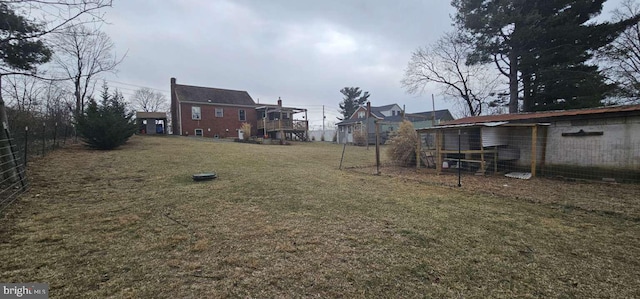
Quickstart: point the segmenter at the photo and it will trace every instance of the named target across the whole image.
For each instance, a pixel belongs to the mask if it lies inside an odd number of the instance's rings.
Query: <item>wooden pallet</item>
[[[430,168],[434,168],[436,167],[435,158],[432,152],[421,151],[421,161],[426,167]]]

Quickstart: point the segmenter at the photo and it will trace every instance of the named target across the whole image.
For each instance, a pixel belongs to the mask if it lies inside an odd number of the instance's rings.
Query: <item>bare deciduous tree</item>
[[[167,99],[162,93],[154,91],[148,88],[141,88],[136,90],[133,96],[132,101],[133,108],[137,111],[152,112],[165,112],[168,110]]]
[[[3,97],[6,101],[9,107],[7,112],[10,123],[10,131],[23,130],[27,126],[32,127],[40,124],[45,121],[51,125],[57,124],[61,126],[69,124],[71,115],[69,108],[73,104],[69,103],[71,95],[62,88],[62,82],[58,81],[43,80],[29,76],[7,76],[3,85]]]
[[[60,33],[73,27],[91,23],[103,23],[103,8],[112,7],[112,0],[0,0],[0,4],[4,9],[3,18],[15,13],[16,18],[23,18],[29,22],[26,29],[11,22],[16,20],[7,20],[6,26],[1,26],[0,45],[22,45],[29,46],[21,49],[26,52],[37,50],[33,46],[40,42],[44,42],[46,37],[54,33]],[[33,59],[28,64],[17,67],[4,63],[7,57],[2,57],[2,64],[0,64],[0,76],[9,75],[29,75],[39,77],[35,65],[48,61],[49,57],[24,56]],[[44,43],[45,51],[50,47]]]
[[[465,43],[456,33],[448,33],[433,44],[426,47],[422,47],[414,51],[406,69],[404,77],[401,82],[407,91],[412,94],[421,93],[428,84],[433,83],[441,88],[444,94],[456,98],[463,107],[461,113],[466,116],[475,116],[483,113],[483,107],[487,106],[489,98],[495,95],[495,90],[498,85],[499,76],[486,65],[467,65],[466,60],[472,49],[471,43]]]
[[[53,60],[59,69],[63,72],[66,77],[71,78],[74,90],[74,96],[76,101],[75,110],[76,114],[80,113],[83,109],[86,98],[92,94],[96,81],[98,75],[105,72],[114,72],[118,64],[123,60],[124,56],[119,58],[114,52],[115,47],[109,36],[99,30],[80,25],[67,28],[67,30],[61,33],[56,35],[56,41],[53,48],[55,53]]]
[[[605,64],[609,65],[608,74],[620,85],[621,96],[627,100],[622,102],[640,102],[640,23],[636,23],[620,34],[618,38],[604,50]],[[613,12],[615,20],[623,20],[631,17],[640,14],[640,4],[633,0],[624,0],[619,8]]]
[[[28,76],[5,76],[5,82],[2,86],[3,97],[6,101],[14,110],[21,111],[34,111],[38,110],[39,100],[43,92],[42,81],[36,78]]]
[[[45,44],[45,38],[52,33],[58,32],[75,26],[79,24],[102,22],[101,8],[113,5],[111,0],[0,0],[0,14],[2,18],[0,29],[0,74],[0,91],[2,80],[8,76],[21,75],[44,78],[38,74],[36,66],[49,61],[51,56],[49,46]],[[9,121],[6,114],[5,103],[0,92],[0,122],[4,128],[0,128],[0,155],[3,161],[10,156],[11,152],[6,145],[6,140],[10,138],[7,125]],[[3,163],[3,176],[15,182],[16,174],[15,166],[10,160],[10,163]]]
[[[66,28],[75,26],[81,24],[103,22],[104,13],[101,9],[112,6],[112,0],[0,0],[0,4],[10,6],[16,10],[21,12],[28,17],[36,21],[42,25],[42,30],[32,32],[27,35],[12,35],[1,38],[0,42],[29,39],[40,38],[48,34],[62,31]]]

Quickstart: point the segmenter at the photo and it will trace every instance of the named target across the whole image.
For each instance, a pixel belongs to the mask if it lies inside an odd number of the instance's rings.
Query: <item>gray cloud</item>
[[[188,0],[184,1],[117,1],[106,17],[110,23],[105,29],[115,42],[120,52],[129,51],[117,75],[108,80],[150,87],[165,91],[169,90],[169,77],[176,77],[179,83],[223,88],[247,90],[254,99],[273,104],[280,96],[287,104],[309,108],[314,126],[322,121],[318,114],[323,104],[333,120],[341,97],[339,90],[346,86],[358,86],[372,94],[370,99],[374,105],[393,103],[406,104],[408,111],[429,110],[431,106],[426,96],[418,99],[405,93],[399,83],[411,52],[417,47],[433,41],[450,28],[452,9],[447,1],[424,1],[414,0],[392,1],[321,1],[249,0],[225,1]],[[113,83],[131,95],[135,87]]]

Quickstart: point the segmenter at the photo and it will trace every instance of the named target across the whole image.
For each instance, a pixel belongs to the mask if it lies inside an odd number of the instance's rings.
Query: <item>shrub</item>
[[[241,125],[241,129],[244,133],[243,139],[249,139],[251,135],[251,124],[245,122]]]
[[[102,100],[100,105],[93,99],[91,99],[84,113],[76,118],[76,121],[78,133],[85,145],[91,148],[103,150],[108,150],[116,148],[125,143],[136,131],[136,123],[132,120],[133,114],[127,112],[123,97],[117,91],[112,95],[108,94],[108,90],[105,85],[102,95]]]
[[[389,155],[390,159],[402,166],[408,166],[415,165],[416,161],[416,149],[418,141],[418,137],[412,123],[408,121],[403,121],[394,135],[390,140],[390,141],[387,153]]]
[[[337,135],[337,131],[335,132],[334,133],[332,140],[333,142],[337,142],[337,137],[338,139]]]
[[[367,133],[363,131],[358,130],[354,130],[353,133],[353,139],[354,145],[363,146],[367,144]]]
[[[323,130],[323,134],[322,134],[320,139],[321,139],[322,142],[326,141],[325,140],[324,132]]]

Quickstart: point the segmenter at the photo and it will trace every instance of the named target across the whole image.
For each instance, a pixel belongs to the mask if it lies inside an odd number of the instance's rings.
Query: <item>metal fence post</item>
[[[54,148],[54,150],[57,146],[56,140],[58,127],[58,123],[56,121],[54,124],[53,142],[52,148]]]
[[[17,160],[15,150],[13,146],[8,128],[4,127],[6,128],[4,129],[12,156],[14,166],[19,178],[21,186],[23,191],[27,189],[25,183],[24,178],[21,171],[20,170],[20,166]]]
[[[24,153],[24,165],[25,171],[27,166],[28,148],[28,126],[25,126],[25,135]]]
[[[46,124],[47,123],[43,122],[42,131],[42,156],[45,156],[46,136]]]
[[[66,141],[68,137],[68,126],[69,125],[65,124],[65,129],[64,133],[63,146],[67,145],[66,144]]]

